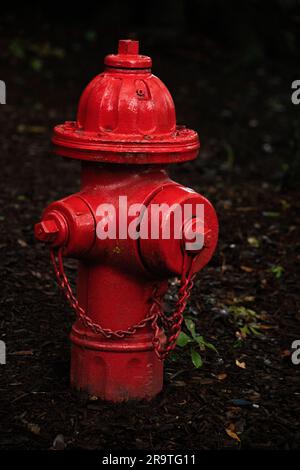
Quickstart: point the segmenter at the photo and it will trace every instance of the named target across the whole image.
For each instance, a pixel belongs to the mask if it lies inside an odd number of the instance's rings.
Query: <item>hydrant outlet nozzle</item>
[[[59,217],[55,214],[50,214],[43,220],[35,225],[34,230],[34,234],[36,239],[42,242],[48,243],[54,246],[62,246],[66,242],[68,229],[67,224],[65,219],[61,214]]]

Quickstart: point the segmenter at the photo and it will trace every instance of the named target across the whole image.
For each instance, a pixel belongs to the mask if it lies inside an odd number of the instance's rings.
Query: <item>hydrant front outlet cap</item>
[[[85,89],[81,97],[76,121],[69,121],[55,127],[53,138],[56,153],[68,157],[91,161],[136,164],[152,163],[156,164],[187,161],[196,158],[200,146],[198,136],[195,131],[176,125],[176,119],[174,102],[168,90],[161,80],[151,73],[151,58],[138,53],[139,41],[125,40],[120,40],[118,54],[108,55],[105,59],[105,70],[94,78]]]

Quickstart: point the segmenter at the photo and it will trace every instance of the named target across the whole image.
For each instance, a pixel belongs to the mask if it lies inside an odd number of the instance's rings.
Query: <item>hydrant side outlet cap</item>
[[[77,121],[69,121],[55,127],[53,139],[55,153],[75,159],[103,162],[126,163],[136,164],[180,162],[196,158],[200,145],[197,133],[183,126],[177,126],[174,102],[168,90],[161,80],[151,73],[151,58],[139,54],[139,41],[127,40],[119,40],[118,54],[108,55],[105,59],[106,69],[92,80],[85,89],[80,99],[77,117]]]

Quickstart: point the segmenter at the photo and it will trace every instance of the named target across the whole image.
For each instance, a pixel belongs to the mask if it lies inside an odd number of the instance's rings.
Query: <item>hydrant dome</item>
[[[190,160],[196,157],[199,149],[199,141],[197,133],[182,126],[177,126],[174,102],[167,88],[160,79],[151,73],[151,58],[138,54],[138,41],[122,40],[119,44],[118,54],[108,55],[105,59],[106,69],[91,81],[85,89],[80,99],[76,121],[70,121],[55,127],[53,139],[56,154],[86,160],[126,163],[166,163]]]
[[[149,73],[144,76],[133,79],[129,76],[118,77],[110,72],[105,72],[95,77],[84,91],[80,100],[77,119],[77,126],[84,131],[97,133],[108,140],[115,139],[118,134],[120,140],[129,141],[138,141],[142,138],[158,138],[170,136],[176,131],[175,107],[171,96],[165,85],[155,76]]]

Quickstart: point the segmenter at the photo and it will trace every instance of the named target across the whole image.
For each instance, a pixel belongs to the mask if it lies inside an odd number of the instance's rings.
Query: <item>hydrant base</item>
[[[99,339],[98,344],[94,341],[88,345],[82,341],[83,344],[79,345],[78,336],[74,336],[74,329],[71,335],[72,344],[71,359],[71,384],[74,389],[86,393],[90,396],[94,396],[104,400],[115,402],[119,402],[131,400],[150,400],[161,391],[163,384],[163,362],[158,359],[150,342],[139,342],[139,344],[132,344],[132,348],[127,348],[129,339],[115,342],[109,342]]]

